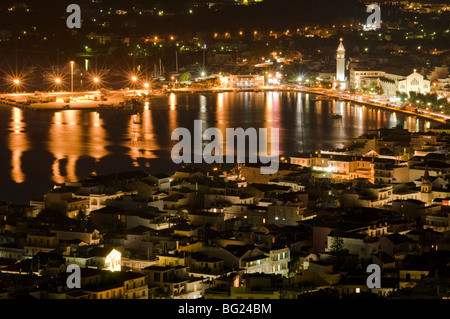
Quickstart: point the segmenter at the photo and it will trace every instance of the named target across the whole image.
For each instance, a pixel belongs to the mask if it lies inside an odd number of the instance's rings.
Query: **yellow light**
[[[56,77],[55,82],[59,84],[61,81],[61,79],[60,78],[57,78]]]
[[[98,77],[94,77],[93,81],[94,79],[94,82],[99,82],[99,78]]]
[[[20,80],[19,79],[15,79],[13,80],[14,84],[19,84],[20,82]]]
[[[137,77],[135,76],[133,76],[132,79],[133,82],[136,82],[137,81]]]
[[[148,88],[149,86],[148,82],[147,84],[146,82],[144,85],[145,88]]]
[[[118,251],[114,249],[113,249],[109,255],[105,258],[105,266],[107,270],[112,271],[120,271],[121,269],[121,253]]]

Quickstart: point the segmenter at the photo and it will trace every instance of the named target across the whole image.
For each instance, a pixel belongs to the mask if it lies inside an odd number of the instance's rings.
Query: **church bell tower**
[[[343,40],[344,39],[340,38],[340,43],[337,49],[336,64],[336,73],[335,80],[333,83],[333,89],[346,89],[347,87],[347,78],[345,74],[345,49],[342,42]]]

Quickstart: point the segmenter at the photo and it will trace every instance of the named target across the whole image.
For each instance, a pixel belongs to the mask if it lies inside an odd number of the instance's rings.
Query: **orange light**
[[[15,79],[13,80],[14,84],[19,84],[20,82],[20,80],[19,79]]]
[[[56,77],[55,82],[59,84],[61,81],[61,79],[60,78],[57,78]]]

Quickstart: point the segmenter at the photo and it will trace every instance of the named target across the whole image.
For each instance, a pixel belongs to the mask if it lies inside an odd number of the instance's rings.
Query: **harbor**
[[[41,111],[45,110],[52,111],[71,109],[81,110],[86,109],[90,110],[97,109],[101,110],[106,109],[110,110],[121,109],[132,109],[145,103],[151,97],[164,96],[172,94],[182,93],[186,94],[217,93],[262,92],[299,92],[314,95],[311,100],[315,102],[336,100],[356,103],[369,106],[385,109],[391,111],[404,113],[408,115],[415,116],[442,123],[446,123],[450,116],[439,113],[431,112],[406,105],[399,106],[384,100],[378,99],[375,97],[348,93],[315,87],[311,88],[291,85],[282,85],[278,86],[267,86],[244,88],[223,88],[219,87],[203,88],[167,88],[159,90],[132,90],[128,89],[116,90],[111,90],[101,89],[96,91],[74,92],[56,92],[10,93],[0,94],[0,103],[14,107],[31,110]]]

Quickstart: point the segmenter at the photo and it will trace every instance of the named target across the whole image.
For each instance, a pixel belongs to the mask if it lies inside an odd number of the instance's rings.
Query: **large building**
[[[405,93],[409,96],[412,91],[419,93],[426,94],[430,92],[430,81],[423,78],[425,77],[415,71],[406,77],[401,77],[397,75],[390,74],[386,74],[386,75],[377,79],[377,84],[383,88],[384,95],[388,97],[394,97],[397,92]]]
[[[386,76],[386,72],[377,70],[371,70],[367,68],[362,69],[352,68],[350,70],[350,86],[356,88],[361,88],[368,87],[373,82],[377,82],[378,78]]]
[[[419,74],[418,74],[415,69],[414,72],[405,78],[405,79],[398,81],[398,91],[404,93],[408,94],[413,91],[419,93],[425,94],[430,92],[430,81],[424,79],[424,76]]]
[[[333,83],[333,89],[346,89],[347,87],[347,78],[345,74],[345,49],[342,42],[343,40],[341,37],[340,42],[340,43],[337,50],[336,65],[336,74],[335,79]]]

